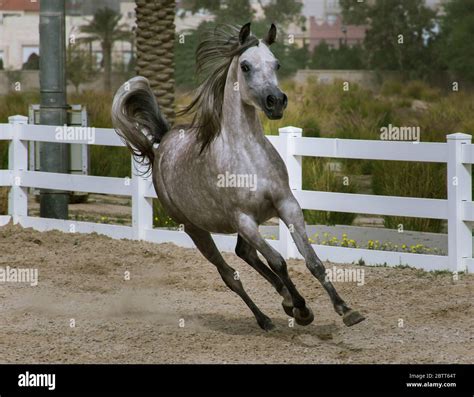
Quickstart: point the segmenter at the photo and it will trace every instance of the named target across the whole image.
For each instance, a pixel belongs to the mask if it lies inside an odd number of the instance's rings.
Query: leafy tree
[[[91,58],[90,54],[86,51],[80,48],[74,48],[70,45],[67,50],[66,65],[66,72],[67,80],[75,87],[76,93],[79,93],[79,88],[81,84],[90,82],[94,79],[96,71],[94,63]]]
[[[225,23],[230,24],[243,24],[251,21],[254,15],[254,11],[251,6],[249,0],[183,0],[183,7],[189,11],[195,13],[203,10],[215,15],[215,24],[221,24]]]
[[[132,39],[132,33],[130,32],[125,24],[119,24],[121,18],[120,14],[111,9],[106,7],[98,10],[94,15],[92,20],[86,25],[80,26],[80,32],[86,34],[86,37],[79,40],[82,42],[92,42],[96,41],[100,42],[103,55],[104,77],[104,91],[111,91],[112,56],[112,52],[113,46],[116,41],[128,41]]]
[[[254,15],[254,11],[251,6],[249,0],[221,0],[221,5],[215,12],[216,17],[215,22],[217,24],[225,23],[229,23],[230,21],[234,24],[241,25],[246,23],[252,20]]]
[[[252,20],[252,33],[259,37],[263,37],[267,34],[270,24],[274,22],[278,29],[277,42],[272,45],[272,51],[280,61],[282,67],[279,73],[279,77],[285,77],[295,73],[298,69],[305,68],[309,55],[307,46],[299,47],[286,41],[286,30],[291,22],[296,23],[303,23],[301,16],[302,3],[292,0],[272,0],[260,3],[265,14],[263,19],[255,20],[254,13],[249,0],[186,0],[183,5],[188,11],[195,12],[205,10],[215,15],[215,20],[211,22],[202,22],[196,31],[190,32],[184,37],[184,44],[177,35],[176,54],[175,58],[176,66],[176,78],[178,86],[190,87],[195,85],[194,74],[194,53],[203,32],[219,24],[229,24],[240,25]]]
[[[333,67],[332,54],[331,49],[328,44],[323,40],[319,45],[314,48],[313,53],[310,63],[311,69],[332,69]]]
[[[199,42],[198,33],[196,29],[183,36],[177,34],[175,49],[175,64],[176,74],[175,72],[176,86],[184,88],[191,88],[195,86],[196,82],[194,74],[195,72],[195,51]]]
[[[255,24],[254,15],[254,11],[249,0],[185,0],[183,6],[195,13],[201,10],[205,10],[215,15],[215,24],[227,23],[240,25],[252,21],[253,25]],[[302,6],[302,2],[291,0],[266,0],[268,1],[257,0],[264,12],[264,19],[267,24],[273,22],[279,25],[280,30],[286,29],[291,22],[303,25],[305,20],[301,14]]]
[[[346,70],[355,69],[359,70],[365,68],[364,61],[364,52],[361,46],[357,45],[351,47],[346,45],[342,45],[337,49],[330,48],[326,42],[322,41],[314,50],[313,54],[309,63],[309,66],[313,69],[337,69]]]
[[[397,70],[421,76],[427,73],[433,58],[433,47],[432,43],[436,35],[434,31],[435,23],[435,12],[425,6],[423,0],[376,0],[372,2],[357,2],[350,0],[340,0],[345,23],[364,25],[368,26],[364,43],[367,54],[369,66],[381,70]]]
[[[32,53],[28,58],[26,62],[24,64],[23,62],[22,69],[25,70],[39,70],[39,63],[40,57],[36,53]]]
[[[305,22],[305,17],[301,14],[303,3],[293,0],[273,0],[263,3],[262,0],[259,0],[259,4],[260,4],[264,12],[266,21],[271,23],[276,22],[283,28],[287,28],[289,23],[293,22],[304,28]]]
[[[441,61],[447,65],[449,71],[458,76],[470,81],[474,81],[474,47],[473,43],[474,33],[474,2],[462,0],[452,0],[445,5],[445,14],[441,19],[441,36],[438,45]]]

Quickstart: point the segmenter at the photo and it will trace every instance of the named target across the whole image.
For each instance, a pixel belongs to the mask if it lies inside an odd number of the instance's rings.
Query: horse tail
[[[170,131],[170,126],[160,110],[147,79],[141,76],[137,76],[124,83],[117,91],[114,97],[112,107],[112,121],[114,129],[124,142],[138,163],[145,165],[147,173],[152,167],[155,155],[153,145],[160,142],[166,132]]]

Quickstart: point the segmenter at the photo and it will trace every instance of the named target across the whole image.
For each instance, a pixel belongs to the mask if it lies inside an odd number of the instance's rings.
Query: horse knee
[[[238,276],[237,272],[234,271],[236,270],[229,268],[231,269],[227,269],[223,270],[219,269],[219,273],[224,282],[228,288],[235,292],[241,291],[243,288],[243,286]]]
[[[270,264],[275,273],[280,274],[287,274],[287,266],[285,261],[283,257],[279,256],[277,256],[277,257],[269,261]]]
[[[326,271],[324,266],[321,261],[318,260],[316,261],[307,262],[307,266],[310,271],[318,280],[322,282],[325,280],[326,276]]]

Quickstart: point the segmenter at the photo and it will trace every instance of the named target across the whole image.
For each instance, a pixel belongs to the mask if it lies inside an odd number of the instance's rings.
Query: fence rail
[[[340,263],[356,262],[362,258],[366,264],[408,265],[428,270],[474,271],[474,261],[472,257],[472,235],[471,224],[474,220],[474,206],[471,187],[471,166],[474,162],[474,147],[471,143],[471,136],[460,133],[448,135],[446,143],[423,143],[317,138],[303,138],[301,129],[294,127],[286,127],[279,130],[279,135],[267,137],[281,155],[288,169],[290,186],[296,198],[303,209],[398,216],[444,219],[448,220],[448,255],[444,256],[321,245],[313,245],[321,259]],[[156,195],[150,177],[144,178],[134,173],[131,178],[118,178],[38,172],[28,170],[28,141],[57,142],[57,126],[29,125],[25,116],[11,116],[8,124],[0,124],[0,140],[9,140],[9,169],[0,171],[0,186],[10,186],[8,216],[0,216],[0,227],[10,221],[42,231],[55,229],[70,233],[88,233],[95,232],[115,238],[141,239],[153,242],[172,242],[183,247],[194,247],[191,240],[183,231],[153,228],[152,200]],[[309,191],[302,190],[302,156],[378,160],[435,162],[447,164],[447,200]],[[66,220],[48,219],[28,215],[27,188],[53,189],[130,196],[132,200],[132,227]],[[280,251],[285,258],[301,258],[286,226],[280,220],[278,240],[267,240],[271,245]],[[83,143],[108,146],[125,146],[113,129],[96,128],[93,142],[61,140],[61,143]],[[219,249],[226,251],[234,251],[236,236],[215,234],[214,238]],[[132,168],[140,171],[140,165],[135,163]]]

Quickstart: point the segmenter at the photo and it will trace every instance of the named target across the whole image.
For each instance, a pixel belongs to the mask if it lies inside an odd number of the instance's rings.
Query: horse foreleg
[[[243,286],[234,269],[227,264],[220,253],[215,244],[210,233],[194,226],[185,224],[185,231],[192,239],[198,249],[211,263],[215,265],[225,284],[233,291],[238,294],[247,305],[253,313],[260,327],[266,331],[272,330],[274,326],[270,318],[260,311],[260,310],[245,291]]]
[[[339,295],[331,282],[327,279],[325,268],[322,262],[316,254],[310,243],[306,232],[303,214],[300,206],[294,197],[292,197],[280,203],[277,207],[278,215],[292,232],[293,239],[299,251],[304,258],[307,266],[310,271],[318,280],[325,289],[330,297],[336,312],[343,317],[344,323],[349,326],[359,323],[365,319],[359,312],[351,309]]]

